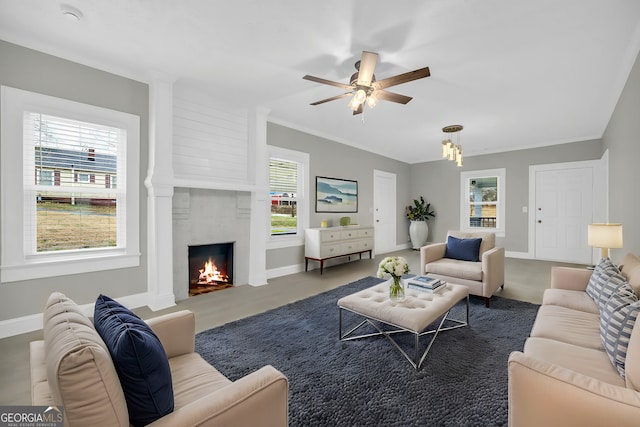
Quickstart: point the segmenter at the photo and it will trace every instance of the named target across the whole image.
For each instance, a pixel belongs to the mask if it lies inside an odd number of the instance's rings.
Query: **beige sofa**
[[[486,307],[490,307],[490,299],[497,289],[504,286],[504,248],[495,246],[495,234],[490,232],[476,232],[470,233],[450,230],[447,235],[460,239],[482,238],[479,251],[479,262],[474,262],[455,259],[445,258],[447,246],[446,242],[427,245],[420,249],[420,274],[425,274],[454,283],[468,286],[470,294],[484,298]]]
[[[546,290],[529,337],[526,341],[522,352],[516,351],[511,354],[508,361],[509,413],[509,425],[513,427],[532,426],[617,426],[640,426],[640,321],[636,322],[632,330],[626,356],[625,378],[617,371],[605,350],[600,330],[600,307],[586,292],[592,272],[586,269],[562,267],[554,267],[552,271],[551,288]],[[636,293],[640,292],[640,259],[629,253],[622,264],[621,272]]]
[[[129,418],[124,394],[108,350],[91,322],[74,302],[60,293],[52,293],[44,312],[44,340],[31,342],[30,353],[32,405],[63,405],[66,426],[129,426]],[[288,381],[284,375],[271,366],[266,366],[233,382],[228,379],[194,352],[195,322],[193,313],[184,310],[151,319],[147,322],[161,342],[169,360],[174,397],[174,411],[150,424],[157,426],[288,426]]]

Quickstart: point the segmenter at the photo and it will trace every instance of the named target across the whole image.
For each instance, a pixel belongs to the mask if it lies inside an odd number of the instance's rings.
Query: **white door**
[[[389,252],[396,249],[396,175],[392,173],[376,170],[374,170],[374,213],[373,211],[375,242],[375,253],[381,253]]]
[[[590,264],[592,251],[587,242],[587,227],[593,217],[593,179],[594,171],[593,167],[578,167],[574,168],[539,170],[535,171],[535,202],[534,206],[535,234],[535,258],[565,262]]]

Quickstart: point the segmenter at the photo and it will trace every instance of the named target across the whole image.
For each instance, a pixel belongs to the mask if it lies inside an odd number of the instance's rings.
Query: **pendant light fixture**
[[[463,129],[463,125],[450,125],[442,128],[443,133],[446,133],[445,138],[442,142],[442,157],[455,162],[458,167],[463,167],[463,151],[460,142],[460,133]],[[450,135],[455,133],[456,143],[452,142],[454,138]]]

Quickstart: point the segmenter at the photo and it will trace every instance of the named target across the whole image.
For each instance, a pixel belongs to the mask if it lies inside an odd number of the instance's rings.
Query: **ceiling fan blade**
[[[360,62],[358,74],[357,85],[364,86],[371,86],[373,74],[375,69],[378,57],[378,54],[366,51],[363,51]]]
[[[345,84],[325,79],[308,75],[306,75],[302,77],[304,79],[319,83],[333,86],[341,88],[347,90],[351,90],[353,86]]]
[[[309,105],[317,105],[325,103],[331,101],[347,97],[353,95],[353,93],[352,92],[348,92],[343,94],[332,97],[318,101],[312,103]]]
[[[376,96],[380,99],[397,103],[406,104],[413,99],[410,97],[390,92],[383,90],[379,89],[374,92]]]
[[[425,67],[420,69],[401,74],[380,80],[381,81],[377,81],[372,85],[376,89],[384,89],[393,86],[430,76],[430,72],[429,67]]]
[[[357,115],[363,113],[363,104],[360,104],[357,110],[353,111],[353,115]]]

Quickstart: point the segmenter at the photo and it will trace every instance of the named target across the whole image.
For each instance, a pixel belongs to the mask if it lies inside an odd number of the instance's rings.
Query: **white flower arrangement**
[[[390,278],[388,277],[398,278],[405,274],[409,272],[409,266],[405,258],[398,256],[394,256],[392,257],[386,257],[380,262],[377,274],[378,278]]]
[[[389,289],[390,300],[398,302],[404,301],[405,295],[404,287],[401,281],[401,276],[409,272],[409,267],[405,258],[398,256],[386,257],[380,262],[377,274],[378,278],[392,278]]]

